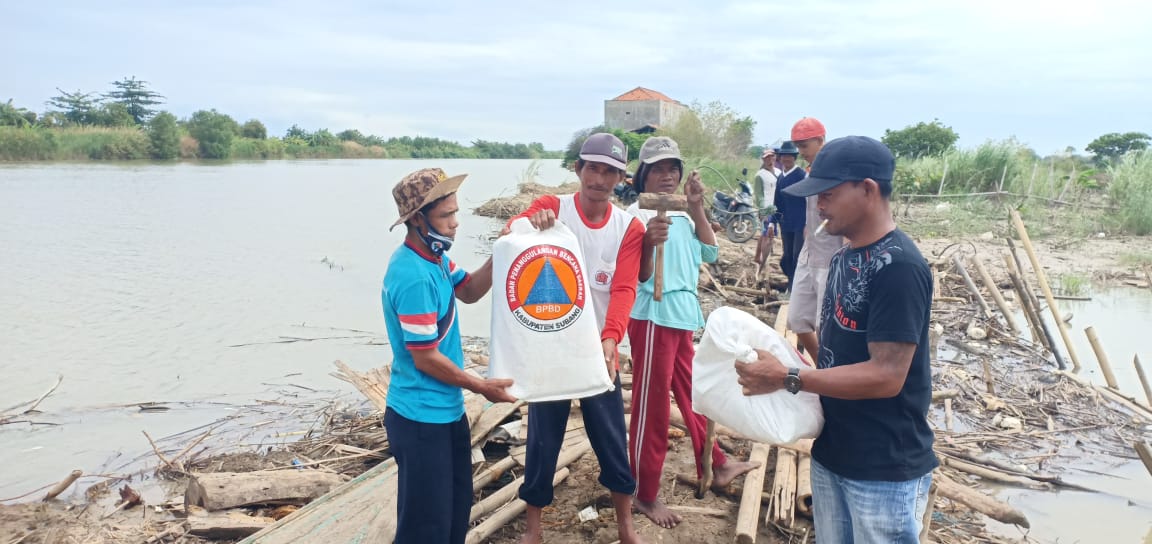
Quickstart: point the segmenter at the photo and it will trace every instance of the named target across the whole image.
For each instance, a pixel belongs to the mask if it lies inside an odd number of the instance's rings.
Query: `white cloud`
[[[949,3],[910,0],[812,3],[741,1],[708,4],[671,0],[659,8],[593,0],[577,4],[438,2],[336,2],[320,8],[302,1],[235,4],[207,1],[173,6],[127,2],[109,6],[66,1],[53,8],[24,4],[7,8],[23,24],[0,35],[0,48],[22,52],[9,60],[20,77],[3,85],[16,101],[37,109],[56,87],[102,91],[110,80],[132,73],[152,82],[180,115],[211,106],[242,119],[263,118],[274,133],[294,122],[308,128],[353,129],[384,135],[418,134],[463,140],[542,141],[553,149],[563,146],[573,131],[600,122],[604,100],[638,85],[654,88],[684,102],[720,100],[759,120],[757,141],[775,141],[801,115],[815,115],[837,130],[870,133],[936,117],[958,128],[966,145],[1015,134],[1043,149],[1080,145],[1106,130],[1148,130],[1152,117],[1145,95],[1152,84],[1152,42],[1144,28],[1152,16],[1152,4],[1129,0],[1107,0],[1096,3],[983,0]]]

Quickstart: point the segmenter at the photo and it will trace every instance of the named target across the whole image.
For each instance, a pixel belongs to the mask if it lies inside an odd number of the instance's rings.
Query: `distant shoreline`
[[[228,157],[224,159],[201,158],[199,141],[186,134],[180,134],[178,155],[170,159],[156,159],[147,131],[133,127],[71,127],[61,128],[0,126],[0,163],[29,162],[86,162],[131,161],[170,163],[190,161],[268,160],[333,159],[562,159],[564,152],[543,150],[538,144],[516,144],[497,142],[476,142],[471,146],[464,146],[459,143],[431,138],[411,137],[393,138],[382,145],[363,145],[354,141],[311,142],[296,138],[247,138],[238,136],[231,139]]]

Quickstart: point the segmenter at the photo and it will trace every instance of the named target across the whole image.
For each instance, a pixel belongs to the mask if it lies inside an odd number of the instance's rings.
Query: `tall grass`
[[[942,155],[898,160],[895,184],[897,194],[966,194],[1004,191],[1010,193],[1054,199],[1061,198],[1067,200],[1100,187],[1098,173],[1078,157],[1057,157],[1039,158],[1028,148],[1012,140],[998,142],[990,141],[973,149],[952,150]]]
[[[1111,169],[1112,180],[1109,189],[1110,196],[1115,204],[1119,207],[1118,218],[1125,230],[1140,235],[1152,233],[1152,149],[1130,153]]]
[[[37,128],[0,127],[0,160],[126,160],[145,159],[150,157],[150,143],[145,133],[135,128],[80,127],[64,130],[52,130]]]

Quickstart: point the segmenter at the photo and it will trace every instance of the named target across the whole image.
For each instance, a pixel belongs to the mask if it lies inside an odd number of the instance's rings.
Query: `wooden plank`
[[[394,459],[389,459],[274,524],[243,540],[240,544],[288,544],[302,542],[324,542],[328,544],[360,544],[366,542],[392,542],[396,530],[397,468]]]

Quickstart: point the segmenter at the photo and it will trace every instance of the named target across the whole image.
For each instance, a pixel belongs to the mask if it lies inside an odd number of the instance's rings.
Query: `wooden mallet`
[[[657,217],[666,218],[666,211],[687,211],[687,201],[685,195],[665,193],[640,193],[638,200],[639,208],[657,211]],[[653,299],[658,302],[662,300],[663,282],[663,242],[655,247],[654,257],[655,261],[654,280],[654,290]]]

